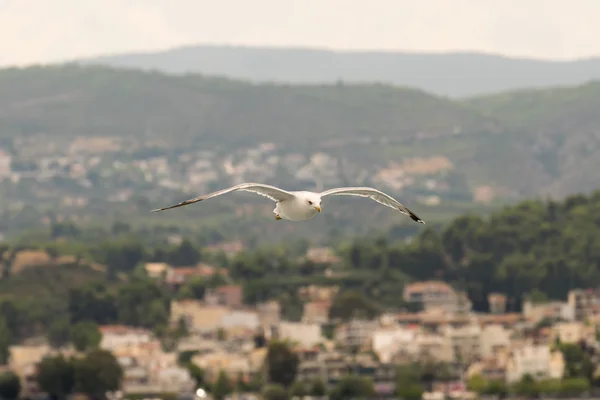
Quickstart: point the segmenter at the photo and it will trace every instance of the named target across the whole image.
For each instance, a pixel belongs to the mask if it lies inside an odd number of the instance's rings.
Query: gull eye
[[[313,205],[313,202],[309,200],[308,203],[309,205]]]

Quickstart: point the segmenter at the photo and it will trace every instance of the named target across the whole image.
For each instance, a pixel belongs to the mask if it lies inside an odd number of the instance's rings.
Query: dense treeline
[[[487,310],[487,294],[491,292],[507,293],[510,309],[518,309],[523,298],[535,290],[537,297],[564,298],[571,288],[600,285],[600,191],[589,196],[572,196],[561,202],[529,201],[499,211],[488,218],[472,215],[461,216],[441,230],[428,228],[408,243],[388,240],[385,234],[339,243],[337,250],[343,261],[333,266],[316,264],[302,257],[311,243],[303,241],[248,250],[228,259],[225,255],[205,252],[197,237],[177,244],[160,243],[150,246],[121,223],[114,238],[94,243],[73,238],[66,240],[36,243],[31,240],[2,247],[2,263],[5,279],[0,280],[0,344],[18,340],[26,334],[61,332],[60,325],[90,322],[95,324],[122,323],[146,327],[165,333],[169,316],[169,300],[180,298],[202,298],[206,288],[229,283],[243,284],[245,300],[250,304],[273,298],[280,300],[286,318],[300,319],[302,304],[296,289],[308,284],[339,285],[341,290],[332,308],[332,317],[346,319],[358,313],[372,317],[386,308],[403,308],[402,287],[409,281],[441,278],[467,291],[477,310]],[[196,278],[176,290],[145,276],[143,264],[150,261],[162,261],[178,266],[193,265],[201,261],[229,269],[228,277],[217,274],[212,278]],[[25,269],[17,273],[12,271],[11,264],[15,254],[24,247],[43,249],[55,259],[65,254],[77,254],[75,263]],[[105,269],[87,268],[86,264],[100,264]],[[86,231],[81,227],[74,226],[66,230]],[[75,333],[67,332],[62,337],[72,337]],[[333,269],[334,274],[325,274],[327,268]]]

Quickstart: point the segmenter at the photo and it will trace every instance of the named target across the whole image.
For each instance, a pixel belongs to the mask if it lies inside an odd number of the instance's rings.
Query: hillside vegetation
[[[579,191],[588,191],[600,185],[596,174],[592,173],[600,161],[600,85],[600,81],[576,87],[558,88],[535,90],[524,90],[477,98],[464,102],[471,108],[500,121],[511,130],[521,136],[523,145],[529,148],[531,156],[542,168],[541,175],[545,183],[539,190],[552,195],[562,195]]]
[[[273,141],[288,145],[315,148],[327,141],[336,139],[373,140],[388,138],[395,140],[414,138],[418,132],[430,136],[444,136],[457,129],[466,134],[492,132],[496,124],[491,120],[452,102],[410,89],[398,89],[381,85],[294,86],[278,85],[259,85],[195,75],[175,77],[154,73],[91,67],[66,66],[7,70],[0,72],[0,128],[4,134],[32,134],[41,132],[59,136],[93,135],[128,136],[134,138],[177,139],[176,143],[169,141],[169,145],[182,146],[192,143],[215,146],[233,146],[252,145],[261,141]]]
[[[303,164],[287,163],[287,157],[304,157],[304,164],[325,153],[337,165],[323,164],[320,172],[327,180],[326,186],[366,184],[375,185],[424,211],[426,221],[439,222],[466,209],[486,211],[495,204],[522,198],[548,195],[562,197],[574,192],[589,193],[600,185],[600,175],[595,172],[600,151],[600,83],[568,88],[518,91],[455,102],[412,89],[373,84],[286,85],[280,84],[257,84],[197,75],[172,76],[153,72],[69,65],[0,70],[0,150],[12,157],[11,166],[20,176],[0,183],[4,208],[30,206],[29,212],[19,212],[20,226],[37,227],[46,210],[60,210],[83,220],[97,215],[106,221],[118,218],[146,219],[145,210],[241,180],[259,180],[296,190],[313,184],[314,169],[301,181],[294,175]],[[206,216],[212,224],[237,224],[240,217],[248,227],[258,215],[254,210],[239,211],[229,199],[222,203],[208,204],[165,217],[174,223],[185,214],[187,219]],[[396,188],[372,179],[387,168],[404,169],[408,184]],[[387,210],[377,210],[367,225],[346,223],[336,226],[350,232],[365,232],[389,220]],[[436,159],[446,166],[431,172],[407,172],[406,165],[426,165]],[[478,189],[490,190],[493,203],[475,207],[472,202]],[[335,217],[340,220],[374,208],[365,201]],[[267,142],[275,144],[275,151],[255,157],[256,147]],[[202,186],[190,180],[191,175],[211,175],[211,182]],[[139,163],[164,161],[169,163],[168,170],[158,164],[142,171]],[[82,215],[75,206],[64,207],[81,198],[87,205]],[[212,171],[193,165],[201,153],[210,153],[202,160]],[[227,167],[238,162],[249,172],[228,172]],[[440,206],[427,205],[428,196],[441,197]],[[7,230],[16,213],[10,211],[3,220]],[[272,162],[271,166],[255,172],[255,167]],[[259,213],[270,216],[269,203]],[[109,196],[126,199],[106,203]],[[299,226],[297,232],[308,232]],[[33,204],[32,199],[44,199]]]
[[[12,326],[21,335],[27,335],[29,326],[48,327],[58,316],[77,320],[83,312],[98,323],[130,322],[157,328],[168,319],[168,299],[201,298],[206,288],[233,283],[243,285],[245,302],[252,304],[270,299],[280,299],[286,318],[298,319],[303,307],[297,289],[312,284],[327,286],[339,285],[341,292],[334,308],[342,319],[359,312],[373,314],[406,306],[402,299],[402,288],[408,282],[435,279],[444,280],[467,292],[476,310],[488,310],[487,295],[496,292],[507,294],[509,310],[519,310],[523,299],[534,295],[537,302],[546,299],[564,299],[570,289],[600,286],[600,191],[589,196],[575,195],[562,202],[526,201],[496,212],[487,218],[464,214],[439,230],[428,228],[408,243],[403,240],[391,240],[387,233],[338,241],[334,246],[341,261],[337,264],[318,264],[305,258],[308,242],[293,241],[246,250],[230,258],[206,251],[196,237],[173,246],[166,241],[149,243],[144,231],[128,231],[126,224],[119,227],[127,233],[82,231],[80,236],[54,238],[62,244],[52,253],[84,255],[107,266],[104,271],[94,271],[83,265],[43,266],[28,268],[21,272],[10,272],[0,282],[0,310],[11,310]],[[197,278],[177,290],[147,279],[140,265],[146,262],[166,262],[175,266],[189,266],[201,262],[228,269],[228,282],[217,274],[207,278]],[[48,249],[48,238],[23,238],[5,250],[10,252],[23,247]],[[334,274],[325,273],[330,268]]]

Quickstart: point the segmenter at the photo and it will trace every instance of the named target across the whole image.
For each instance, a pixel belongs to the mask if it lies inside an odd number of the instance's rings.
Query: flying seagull
[[[379,203],[396,210],[403,214],[407,215],[416,222],[424,224],[425,222],[406,207],[390,196],[378,190],[368,187],[352,187],[334,188],[318,193],[307,191],[287,191],[270,185],[255,183],[243,183],[208,194],[199,196],[168,207],[152,210],[154,212],[162,211],[191,204],[236,191],[245,191],[255,193],[266,197],[276,202],[276,206],[273,211],[277,220],[284,219],[295,221],[309,220],[315,216],[317,212],[321,212],[321,201],[323,197],[330,195],[347,195],[352,196],[367,197],[372,199]]]

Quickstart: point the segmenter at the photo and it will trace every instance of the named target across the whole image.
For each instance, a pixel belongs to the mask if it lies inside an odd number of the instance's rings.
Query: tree
[[[532,376],[527,374],[522,377],[522,379],[513,386],[513,391],[517,394],[531,398],[537,397],[540,393],[539,386],[535,381]]]
[[[8,362],[10,354],[10,350],[9,350],[12,339],[12,335],[5,317],[0,315],[0,364],[5,364]]]
[[[268,373],[268,382],[281,384],[285,387],[289,387],[294,382],[297,372],[299,361],[298,355],[293,351],[287,342],[279,341],[271,341],[268,346],[266,358],[266,362]]]
[[[591,386],[589,381],[585,378],[579,377],[581,378],[575,378],[565,379],[561,382],[560,389],[560,394],[571,397],[580,396],[584,393],[588,392]]]
[[[79,351],[83,351],[95,348],[99,345],[102,339],[102,335],[100,332],[96,323],[89,321],[83,321],[76,324],[71,328],[70,337],[75,348]]]
[[[259,373],[255,373],[251,375],[250,380],[251,381],[246,384],[246,391],[255,393],[260,391],[263,387],[265,383],[265,379],[263,374],[264,373],[260,372]]]
[[[330,308],[329,314],[329,318],[333,320],[338,318],[346,321],[355,318],[371,319],[379,315],[380,311],[379,307],[368,299],[366,296],[359,292],[350,290],[339,293],[334,299]]]
[[[59,253],[57,247],[54,245],[48,245],[50,246],[46,246],[44,250],[52,260],[54,260],[58,257]]]
[[[233,386],[229,377],[226,372],[221,370],[218,375],[217,379],[213,387],[212,394],[215,400],[222,400],[229,394],[233,392]]]
[[[262,397],[266,400],[288,400],[289,396],[284,386],[277,384],[269,384],[264,387],[262,393]]]
[[[8,400],[18,399],[21,390],[21,386],[19,378],[16,374],[11,371],[8,371],[0,374],[0,398]]]
[[[293,397],[302,397],[306,396],[310,394],[309,388],[306,382],[300,381],[295,381],[291,387],[290,390],[290,395]]]
[[[200,277],[193,277],[180,288],[179,292],[180,298],[188,298],[203,299],[208,284],[204,278]]]
[[[196,386],[200,387],[204,387],[206,386],[204,370],[195,364],[191,362],[188,362],[185,364],[191,376],[195,381],[196,382]]]
[[[41,390],[60,400],[64,399],[73,392],[75,381],[75,373],[73,365],[71,361],[66,359],[61,355],[53,357],[47,357],[42,360],[38,367],[37,383]]]
[[[398,367],[396,373],[396,394],[400,397],[407,400],[413,400],[420,399],[424,390],[422,382],[428,383],[434,379],[435,379],[434,370],[432,365],[426,365],[412,364],[410,365],[403,365]]]
[[[188,367],[188,365],[191,361],[194,355],[198,354],[198,350],[185,350],[187,351],[182,351],[178,353],[177,361],[178,365]]]
[[[591,361],[589,354],[585,353],[579,344],[569,343],[565,343],[558,346],[563,355],[565,362],[565,367],[564,378],[572,378],[583,377],[587,379],[593,378],[594,367]]]
[[[556,395],[560,393],[562,385],[562,380],[558,379],[548,379],[537,382],[537,386],[540,394],[548,396]]]
[[[325,396],[327,391],[324,383],[321,379],[317,378],[312,382],[309,395],[316,397],[321,397]]]
[[[372,381],[370,378],[354,376],[355,375],[347,375],[340,380],[335,388],[330,394],[330,400],[339,400],[357,398],[366,398],[375,394],[374,386]]]
[[[485,394],[498,396],[502,398],[506,396],[508,392],[505,382],[501,380],[493,380],[489,381],[486,389]]]
[[[110,278],[114,277],[119,272],[130,272],[134,270],[137,264],[141,262],[145,256],[144,249],[141,243],[132,239],[125,240],[112,241],[102,244],[98,251],[98,257],[99,261],[106,265]]]
[[[104,284],[98,283],[96,284],[90,284],[69,290],[68,299],[68,309],[72,324],[82,321],[93,321],[99,324],[106,324],[118,322],[118,311],[116,301],[113,294],[108,291],[108,287]]]
[[[106,391],[114,391],[120,388],[123,375],[123,370],[112,353],[104,350],[97,349],[89,352],[84,358],[76,360],[74,364],[75,368],[75,387],[79,392],[96,397],[103,398]]]
[[[118,318],[121,323],[133,326],[138,326],[151,329],[159,325],[167,325],[169,316],[169,307],[170,299],[164,288],[160,287],[159,284],[149,279],[137,279],[122,286],[119,290],[116,300],[116,305],[118,312]]]
[[[486,390],[488,386],[488,382],[480,375],[474,375],[468,380],[467,384],[467,388],[471,391],[478,393],[478,394],[485,393]]]
[[[167,256],[168,263],[174,266],[187,266],[196,265],[200,261],[201,255],[199,251],[193,246],[189,240],[183,240],[179,246],[171,251]]]
[[[64,346],[69,343],[70,337],[70,322],[68,316],[62,316],[64,317],[59,317],[53,320],[48,330],[48,341],[51,346],[55,348],[60,348]]]

